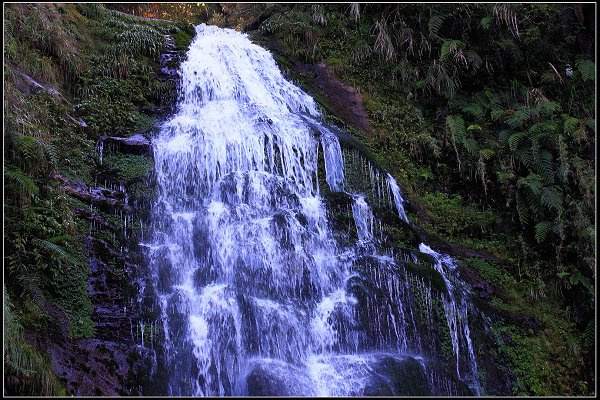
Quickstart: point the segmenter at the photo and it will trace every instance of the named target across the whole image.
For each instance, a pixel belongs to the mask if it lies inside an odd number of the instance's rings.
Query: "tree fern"
[[[538,223],[537,223],[534,228],[535,232],[535,237],[537,242],[540,243],[544,242],[552,226],[552,222],[550,221],[542,221]]]

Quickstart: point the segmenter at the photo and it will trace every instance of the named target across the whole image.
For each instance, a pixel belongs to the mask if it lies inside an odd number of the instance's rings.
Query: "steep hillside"
[[[153,170],[152,152],[147,139],[150,130],[170,108],[176,95],[176,82],[166,56],[174,64],[191,39],[189,29],[184,25],[147,21],[107,9],[97,4],[9,4],[4,7],[4,256],[4,372],[5,394],[60,395],[134,394],[139,392],[136,371],[143,364],[145,355],[135,348],[142,334],[135,276],[139,261],[138,238],[143,235],[145,214],[153,195],[147,183]],[[181,47],[175,48],[173,37],[178,38]]]

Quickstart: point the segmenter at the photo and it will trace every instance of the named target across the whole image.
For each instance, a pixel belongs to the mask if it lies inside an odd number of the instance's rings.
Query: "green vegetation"
[[[132,16],[107,9],[99,4],[9,4],[4,8],[4,177],[5,183],[4,214],[5,334],[5,394],[65,395],[65,390],[55,376],[47,355],[35,347],[22,332],[32,331],[41,336],[67,339],[92,338],[95,333],[88,287],[90,247],[86,243],[86,237],[96,235],[114,241],[115,233],[123,230],[121,219],[113,218],[112,229],[92,231],[85,214],[91,212],[90,205],[72,197],[52,177],[57,174],[80,180],[93,187],[102,179],[111,180],[109,167],[128,185],[132,181],[142,181],[149,173],[153,161],[147,157],[107,155],[108,165],[99,165],[95,143],[100,136],[127,136],[151,128],[159,115],[171,106],[176,96],[175,82],[158,80],[158,57],[166,48],[165,34],[182,32],[187,26],[141,20]],[[139,222],[131,221],[132,228],[139,230]]]
[[[154,167],[154,162],[151,157],[142,155],[122,154],[114,154],[106,157],[105,160],[106,167],[115,170],[117,178],[128,181],[132,181],[146,177],[150,174]]]
[[[23,327],[14,313],[11,304],[11,300],[4,285],[3,290],[3,334],[4,382],[5,392],[16,392],[22,395],[65,396],[64,390],[51,368],[49,361],[32,346],[26,343],[23,336]]]

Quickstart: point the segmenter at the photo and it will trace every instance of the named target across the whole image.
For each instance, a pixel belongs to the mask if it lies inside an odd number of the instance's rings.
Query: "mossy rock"
[[[431,283],[432,287],[443,293],[448,294],[448,289],[445,281],[441,273],[436,270],[432,267],[428,266],[421,262],[416,263],[408,261],[404,265],[409,273],[425,278],[429,282]]]

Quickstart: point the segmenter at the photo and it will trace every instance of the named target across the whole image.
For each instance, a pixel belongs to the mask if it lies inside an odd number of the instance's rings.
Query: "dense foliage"
[[[30,331],[60,340],[94,337],[95,331],[92,319],[92,305],[88,292],[90,237],[103,235],[112,240],[114,232],[95,232],[85,216],[92,215],[92,207],[69,195],[54,177],[58,175],[77,179],[93,187],[101,169],[95,142],[101,136],[126,136],[153,126],[157,109],[171,103],[176,93],[174,82],[157,80],[158,57],[166,45],[165,33],[178,34],[184,32],[176,26],[147,22],[96,4],[11,4],[4,7],[4,330],[5,394],[64,395],[64,389],[54,375],[47,355],[26,339]],[[147,161],[131,156],[132,162],[113,161],[104,169],[112,167],[116,170],[115,177],[125,181],[147,173]],[[123,223],[116,217],[115,230]],[[108,211],[103,218],[115,219]]]

